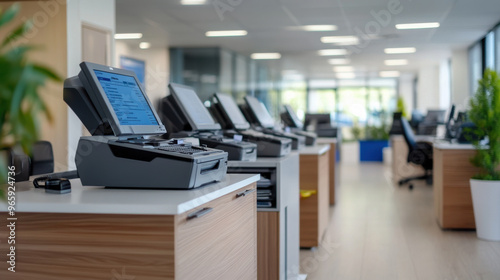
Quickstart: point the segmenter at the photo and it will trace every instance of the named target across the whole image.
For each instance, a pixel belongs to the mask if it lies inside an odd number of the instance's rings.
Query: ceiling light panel
[[[428,22],[426,23],[416,23],[400,24],[396,24],[396,28],[399,29],[422,29],[433,28],[437,28],[441,25],[437,22]]]
[[[397,66],[406,65],[408,64],[408,60],[406,59],[394,59],[390,60],[385,60],[384,63],[385,65],[390,66]]]
[[[347,54],[347,50],[345,49],[322,49],[324,50],[319,50],[318,53],[321,56],[336,56],[345,55]]]
[[[114,35],[115,40],[116,39],[138,39],[142,38],[143,34],[141,33],[118,33]]]
[[[239,36],[243,36],[247,35],[247,31],[245,30],[223,30],[219,31],[208,31],[204,34],[208,37],[226,37]]]
[[[252,59],[259,60],[279,59],[281,58],[281,54],[279,53],[252,53],[251,56]]]
[[[412,47],[407,47],[403,48],[386,48],[384,49],[384,53],[389,54],[405,54],[414,53],[416,52],[416,48]]]

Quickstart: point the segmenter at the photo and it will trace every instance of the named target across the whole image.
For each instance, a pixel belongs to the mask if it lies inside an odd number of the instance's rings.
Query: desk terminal
[[[205,145],[211,148],[220,149],[228,152],[228,160],[247,161],[255,161],[257,156],[257,145],[251,142],[236,140],[232,138],[224,137],[221,132],[221,127],[212,117],[207,109],[197,95],[193,88],[187,86],[169,83],[170,95],[161,99],[159,112],[161,119],[166,125],[169,131],[168,137],[195,137],[199,139],[200,145]]]
[[[227,169],[227,153],[219,150],[185,144],[174,140],[152,139],[148,137],[163,135],[166,130],[134,73],[126,70],[85,62],[81,62],[78,76],[67,78],[64,83],[64,100],[70,106],[93,136],[81,137],[77,147],[76,160],[77,171],[83,185],[129,188],[147,188],[190,189],[223,179]]]
[[[245,103],[242,107],[242,110],[246,112],[247,120],[253,124],[254,124],[256,130],[261,131],[264,133],[286,138],[291,139],[292,141],[292,150],[298,150],[305,146],[306,137],[302,136],[296,134],[283,131],[275,128],[275,122],[273,118],[269,113],[265,105],[256,98],[252,96],[245,96]]]
[[[270,135],[250,129],[250,124],[248,123],[232,97],[226,94],[216,93],[212,99],[211,111],[212,113],[222,126],[225,135],[231,137],[235,135],[241,135],[245,141],[253,142],[258,145],[257,155],[260,157],[280,157],[289,154],[291,150],[292,142],[290,139]]]

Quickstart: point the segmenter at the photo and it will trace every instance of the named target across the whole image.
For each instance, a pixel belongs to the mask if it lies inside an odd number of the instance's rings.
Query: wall
[[[411,113],[414,107],[413,100],[413,85],[414,75],[408,74],[401,75],[399,79],[398,86],[398,91],[399,95],[403,98],[407,112],[411,117]]]
[[[23,21],[29,19],[33,20],[34,26],[31,31],[23,36],[19,41],[23,43],[35,45],[39,47],[38,49],[29,53],[29,59],[49,67],[57,73],[64,79],[67,75],[67,52],[66,27],[66,16],[65,1],[23,1],[21,4],[21,11],[17,18],[0,34],[0,38],[4,38],[6,30],[14,28]],[[66,116],[68,109],[62,98],[62,83],[58,83],[50,82],[45,88],[41,89],[40,93],[47,105],[54,121],[50,122],[43,116],[39,119],[41,127],[41,139],[49,141],[53,144],[54,151],[56,170],[63,170],[67,168],[67,120]],[[1,10],[5,9],[15,2],[0,2]]]
[[[159,100],[168,94],[169,70],[169,56],[167,48],[152,48],[143,50],[138,48],[139,41],[135,41],[127,43],[122,40],[117,40],[115,44],[115,67],[119,67],[120,56],[125,56],[145,61],[146,70],[145,77],[145,89],[149,98],[156,108]]]
[[[428,109],[440,109],[439,86],[439,65],[428,65],[430,66],[425,66],[419,69],[418,76],[417,106],[415,107],[425,114]]]
[[[448,109],[451,105],[451,76],[450,61],[448,60],[444,60],[440,63],[439,68],[439,105],[441,109]]]
[[[86,24],[110,31],[113,37],[115,30],[115,0],[67,0],[67,38],[68,58],[67,62],[68,76],[74,76],[78,74],[80,70],[79,65],[82,60],[82,24]],[[82,134],[82,127],[81,122],[75,114],[71,110],[67,110],[67,132],[68,146],[67,162],[69,169],[76,169],[74,160],[77,144],[79,139]],[[114,64],[114,40],[111,40],[111,56],[112,64]]]
[[[470,89],[468,57],[468,52],[466,48],[465,49],[455,50],[452,52],[451,65],[451,73],[452,77],[451,84],[451,95],[452,103],[456,105],[458,110],[465,110],[468,105],[468,101],[470,97],[469,91]]]

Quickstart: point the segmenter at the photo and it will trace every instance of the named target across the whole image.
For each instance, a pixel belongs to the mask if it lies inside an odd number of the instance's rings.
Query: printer
[[[81,137],[78,143],[75,160],[78,174],[83,185],[129,188],[191,189],[222,180],[225,176],[227,169],[227,153],[223,151],[189,144],[179,140],[167,140],[153,137],[163,135],[166,130],[134,72],[93,63],[84,62],[80,64],[81,71],[78,75],[64,80],[64,100],[80,119],[92,136]]]
[[[295,134],[300,135],[306,137],[306,146],[311,146],[315,145],[317,137],[317,133],[305,131],[302,129],[304,128],[303,124],[299,119],[292,107],[289,105],[284,105],[285,111],[280,114],[282,120],[285,124],[288,129]]]
[[[240,139],[228,138],[223,135],[221,131],[221,127],[213,118],[208,110],[199,98],[193,88],[186,86],[173,83],[169,84],[170,94],[160,100],[159,112],[160,118],[167,127],[169,133],[165,135],[167,138],[176,137],[194,137],[199,139],[200,145],[222,150],[227,151],[229,160],[244,161],[255,161],[257,156],[257,145]]]
[[[249,122],[255,125],[254,129],[255,129],[264,133],[286,138],[291,139],[292,141],[292,150],[299,150],[305,146],[306,138],[307,137],[284,131],[283,130],[275,128],[275,122],[273,118],[269,113],[267,109],[262,102],[261,102],[256,98],[252,96],[245,96],[245,103],[240,107]]]
[[[231,137],[236,137],[241,136],[245,140],[257,144],[257,157],[279,157],[284,156],[290,153],[292,145],[292,141],[289,139],[266,134],[250,129],[250,125],[246,120],[232,96],[219,93],[215,93],[212,98],[210,110],[212,114],[218,121],[224,130],[224,135]]]

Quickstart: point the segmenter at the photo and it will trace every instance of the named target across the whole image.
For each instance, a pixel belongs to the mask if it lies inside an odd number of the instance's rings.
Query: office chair
[[[402,128],[401,123],[402,113],[400,112],[397,112],[393,113],[393,120],[391,128],[389,132],[389,135],[401,135],[402,133]]]
[[[398,182],[399,186],[415,180],[425,180],[428,185],[432,184],[433,155],[433,149],[432,145],[426,142],[416,142],[413,132],[408,122],[405,118],[401,118],[401,123],[403,131],[403,135],[408,146],[408,150],[407,163],[413,163],[419,165],[423,167],[425,171],[425,175],[410,177],[402,179]],[[409,184],[409,190],[413,189],[413,184]]]

